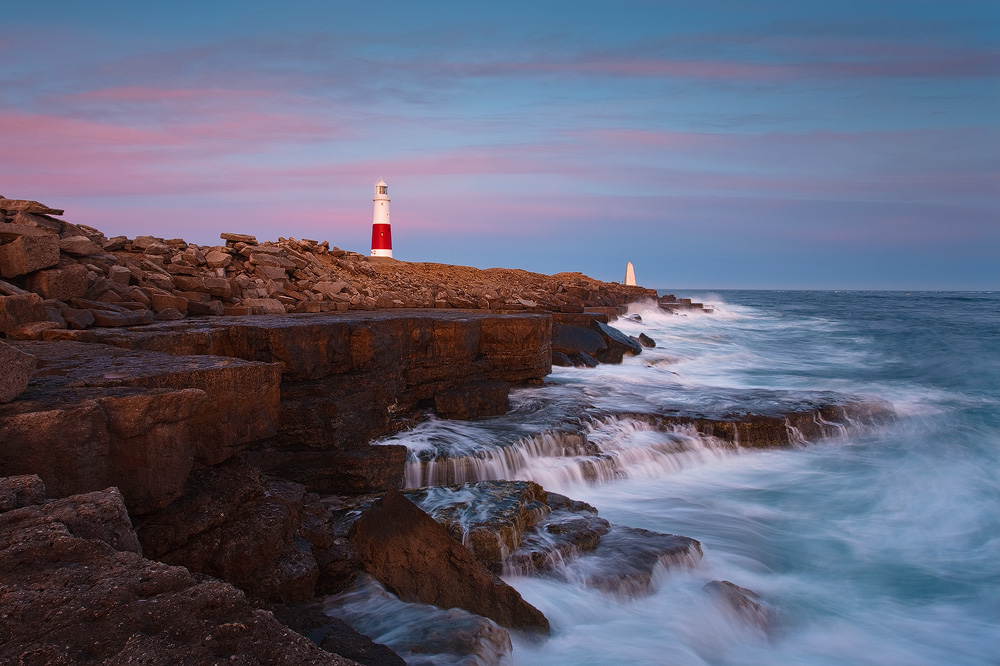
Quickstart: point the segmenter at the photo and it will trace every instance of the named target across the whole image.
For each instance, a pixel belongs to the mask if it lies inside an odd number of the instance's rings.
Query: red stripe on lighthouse
[[[371,250],[392,250],[391,239],[391,232],[389,224],[373,224],[372,231],[372,235]]]

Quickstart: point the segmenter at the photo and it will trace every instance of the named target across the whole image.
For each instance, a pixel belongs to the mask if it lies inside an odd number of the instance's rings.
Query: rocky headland
[[[470,663],[494,663],[510,649],[509,630],[545,636],[550,622],[500,578],[499,574],[568,575],[610,595],[648,594],[657,568],[694,565],[702,554],[697,540],[609,524],[594,508],[527,482],[468,480],[474,460],[410,460],[405,447],[371,441],[414,426],[427,416],[468,421],[506,413],[511,386],[541,385],[553,366],[614,364],[657,343],[645,336],[631,338],[610,325],[629,303],[657,298],[654,290],[596,281],[576,272],[555,275],[373,259],[312,240],[259,241],[251,236],[224,232],[221,245],[207,247],[149,236],[108,238],[98,230],[59,219],[63,212],[33,201],[0,198],[0,558],[0,662],[29,664],[144,663],[402,664],[401,657],[351,628],[323,597],[375,584],[403,600],[435,605],[448,614],[448,635],[417,639],[469,654]],[[879,402],[835,399],[762,414],[637,413],[617,415],[666,432],[682,429],[730,446],[783,447],[828,435],[840,428],[890,419],[892,408]],[[587,422],[559,432],[558,455],[577,453],[596,477],[615,463],[587,440]],[[723,581],[711,588],[735,607],[769,615],[751,591]],[[589,414],[590,423],[613,415]]]

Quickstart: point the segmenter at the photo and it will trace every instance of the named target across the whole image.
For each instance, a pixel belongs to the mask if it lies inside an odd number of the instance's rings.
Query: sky
[[[660,289],[1000,289],[1000,4],[994,0],[748,1],[659,2],[655,0],[440,2],[88,1],[4,2],[0,48],[0,194],[66,209],[65,219],[117,235],[152,235],[215,246],[222,232],[314,239],[367,254],[370,244],[373,184],[382,177],[390,187],[394,256],[403,260],[520,268],[549,274],[576,270],[603,280],[623,280],[626,261],[633,261],[639,284]]]

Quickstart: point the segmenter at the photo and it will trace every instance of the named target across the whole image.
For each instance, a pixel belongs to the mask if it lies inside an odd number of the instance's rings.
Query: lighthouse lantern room
[[[389,210],[390,199],[387,193],[387,184],[381,179],[376,184],[373,198],[374,206],[371,251],[371,257],[392,257],[391,232]]]

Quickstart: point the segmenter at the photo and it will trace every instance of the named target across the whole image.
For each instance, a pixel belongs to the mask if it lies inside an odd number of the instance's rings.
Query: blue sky
[[[370,234],[372,184],[381,177],[390,184],[395,256],[409,260],[523,268],[548,273],[576,270],[619,281],[630,259],[642,284],[662,288],[807,288],[1000,289],[1000,5],[994,2],[542,2],[474,3],[68,2],[39,1],[6,7],[0,66],[0,194],[66,208],[66,219],[98,227],[109,235],[149,233],[213,245],[222,231],[318,239],[366,253]]]

